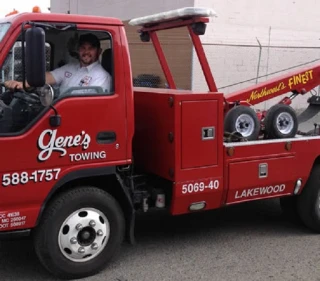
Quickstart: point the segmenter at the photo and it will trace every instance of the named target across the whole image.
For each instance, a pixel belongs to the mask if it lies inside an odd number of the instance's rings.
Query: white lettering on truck
[[[38,156],[38,160],[42,162],[48,160],[54,151],[56,152],[60,152],[61,156],[65,156],[67,152],[66,148],[82,146],[83,150],[86,150],[89,146],[91,140],[90,136],[83,131],[78,135],[74,136],[70,136],[62,137],[64,136],[57,137],[57,130],[46,129],[42,132],[38,140],[38,146],[41,151]],[[50,138],[49,141],[45,142],[44,139],[47,134]]]
[[[44,169],[32,171],[24,171],[20,172],[6,173],[2,175],[2,186],[6,187],[10,186],[25,185],[29,183],[30,182],[36,183],[47,182],[54,180],[58,180],[59,175],[61,170],[61,168],[55,168],[51,169]]]
[[[235,195],[235,199],[237,199],[251,197],[262,195],[268,195],[272,194],[279,193],[283,192],[285,189],[285,184],[279,184],[281,185],[270,186],[253,188],[251,189],[247,189],[243,190],[239,195],[239,191],[236,191]]]
[[[62,157],[67,155],[67,148],[83,147],[82,148],[83,151],[88,150],[91,140],[90,135],[83,131],[79,134],[74,136],[57,136],[57,130],[46,129],[42,132],[39,137],[38,142],[38,147],[40,151],[38,157],[38,161],[43,162],[49,159],[54,152],[58,152],[61,158]],[[69,154],[70,161],[75,162],[92,160],[101,159],[106,159],[106,151],[85,151],[87,152],[82,152]]]
[[[70,158],[70,159],[73,163],[73,161],[79,162],[78,161],[88,160],[101,159],[105,159],[106,157],[106,153],[105,151],[102,151],[98,152],[88,152],[73,154],[69,154]]]
[[[0,222],[0,229],[11,229],[9,228],[24,226],[26,223],[27,217],[20,214],[20,212],[16,211],[18,212],[6,213],[1,213],[0,216],[2,218]]]

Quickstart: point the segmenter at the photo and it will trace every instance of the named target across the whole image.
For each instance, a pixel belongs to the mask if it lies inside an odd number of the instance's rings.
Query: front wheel
[[[106,192],[97,188],[91,187],[80,187],[66,192],[56,198],[47,208],[39,225],[34,234],[34,243],[36,252],[40,261],[47,270],[59,278],[64,279],[70,279],[81,278],[93,275],[97,273],[103,269],[111,258],[116,254],[123,240],[125,224],[122,210],[115,199]]]

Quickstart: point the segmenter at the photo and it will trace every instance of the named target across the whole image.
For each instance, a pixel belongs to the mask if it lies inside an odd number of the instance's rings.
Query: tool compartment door
[[[230,203],[272,197],[276,197],[283,194],[288,194],[292,193],[297,177],[296,169],[292,164],[294,160],[294,156],[283,156],[281,157],[275,157],[255,160],[234,162],[229,164],[228,174],[229,188],[227,202]]]
[[[218,101],[214,100],[201,100],[197,101],[182,101],[181,120],[181,169],[187,169],[208,166],[217,165],[218,158],[217,155],[218,144],[216,136],[216,131],[218,119],[217,111]]]

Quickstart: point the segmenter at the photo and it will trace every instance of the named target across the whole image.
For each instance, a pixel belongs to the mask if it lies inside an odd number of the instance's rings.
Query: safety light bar
[[[154,24],[161,22],[167,22],[182,18],[199,17],[210,17],[217,16],[216,12],[212,9],[199,7],[187,7],[174,10],[159,13],[147,16],[135,18],[129,21],[129,24],[133,26],[144,26]]]

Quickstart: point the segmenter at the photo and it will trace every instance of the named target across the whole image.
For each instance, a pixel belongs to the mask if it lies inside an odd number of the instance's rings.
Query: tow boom
[[[301,94],[302,95],[308,92],[320,84],[320,63],[312,67],[303,68],[298,71],[288,73],[279,77],[274,78],[264,82],[259,83],[253,86],[248,87],[226,95],[225,96],[227,102],[232,103],[238,102],[238,103],[246,105],[254,105],[289,92],[291,92],[295,95]],[[287,98],[281,101],[289,105],[291,102],[285,102],[289,99]]]

